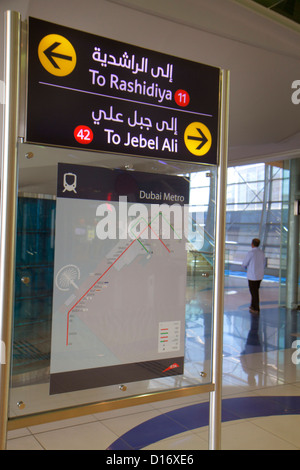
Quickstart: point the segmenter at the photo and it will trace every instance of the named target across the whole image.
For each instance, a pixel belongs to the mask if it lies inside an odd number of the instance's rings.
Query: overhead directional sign
[[[27,111],[26,141],[43,144],[133,155],[139,155],[157,158],[213,164],[217,164],[219,115],[219,87],[220,69],[79,31],[33,18],[29,18],[28,94]]]

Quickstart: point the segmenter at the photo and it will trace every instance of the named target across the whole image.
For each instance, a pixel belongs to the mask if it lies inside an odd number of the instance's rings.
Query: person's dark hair
[[[252,245],[255,247],[259,247],[260,243],[260,240],[256,238],[255,237],[252,241]]]

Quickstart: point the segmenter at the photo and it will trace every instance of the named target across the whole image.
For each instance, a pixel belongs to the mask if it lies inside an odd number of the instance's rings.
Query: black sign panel
[[[66,164],[58,164],[58,180],[57,197],[64,198],[81,199],[119,201],[120,197],[126,196],[128,203],[161,204],[177,204],[183,206],[189,204],[189,183],[186,178],[181,178],[177,176],[165,175],[158,175],[153,173],[133,172],[119,169],[113,170],[90,166]]]
[[[26,141],[43,144],[150,157],[213,164],[217,164],[219,108],[219,85],[220,69],[123,43],[29,17],[29,46],[27,120]]]

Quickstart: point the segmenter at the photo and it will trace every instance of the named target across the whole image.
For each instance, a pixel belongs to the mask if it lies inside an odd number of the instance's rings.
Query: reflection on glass
[[[164,391],[185,387],[211,383],[211,354],[214,254],[215,200],[216,168],[212,167],[176,162],[162,162],[147,158],[126,157],[126,166],[123,161],[125,157],[59,149],[55,149],[21,144],[19,148],[20,165],[17,234],[16,277],[12,375],[10,416],[31,414],[71,406],[139,395],[144,393]],[[127,384],[127,390],[121,389],[116,385],[49,396],[49,375],[51,352],[51,333],[54,273],[57,167],[57,163],[69,163],[108,168],[128,168],[132,171],[183,176],[190,182],[190,203],[188,211],[190,220],[190,237],[186,244],[187,265],[184,364],[184,373],[178,376],[147,380]],[[94,245],[96,228],[94,219],[87,224],[79,219],[74,231],[74,236],[81,247],[79,257],[94,256],[94,251],[90,249]],[[27,405],[21,411],[16,405],[21,400]],[[26,154],[31,151],[34,157],[26,160]],[[65,182],[73,188],[74,179]],[[200,238],[194,235],[200,233]]]

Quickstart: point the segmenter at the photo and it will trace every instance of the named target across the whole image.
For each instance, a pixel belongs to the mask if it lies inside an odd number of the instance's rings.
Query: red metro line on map
[[[145,227],[140,234],[140,236],[132,241],[112,263],[89,288],[69,310],[67,314],[67,325],[66,342],[66,346],[70,345],[69,344],[69,334],[70,316],[75,308],[79,306],[81,301],[86,300],[88,295],[100,282],[105,276],[114,266],[126,253],[131,247],[135,242],[139,242],[148,253],[148,251],[140,240],[144,232],[149,228],[153,232],[155,236],[169,253],[171,253],[170,249],[167,246],[164,242],[154,230],[151,226],[151,220],[149,223],[145,223]],[[98,290],[101,292],[101,289]],[[168,370],[170,369],[165,369]]]

